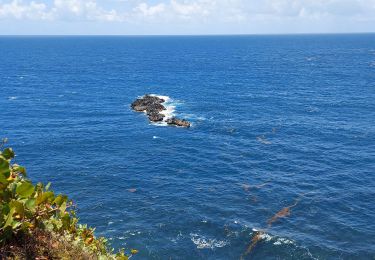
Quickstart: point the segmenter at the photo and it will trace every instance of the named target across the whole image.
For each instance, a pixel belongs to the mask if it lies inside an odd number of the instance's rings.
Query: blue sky
[[[335,33],[358,32],[375,32],[375,0],[148,0],[18,0],[0,0],[0,34],[10,35],[17,34],[86,34],[90,35],[101,34],[131,35],[138,34],[275,34],[290,33]]]

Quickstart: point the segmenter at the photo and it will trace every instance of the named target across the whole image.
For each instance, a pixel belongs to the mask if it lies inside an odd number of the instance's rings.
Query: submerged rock
[[[147,114],[148,118],[151,122],[160,122],[164,121],[165,122],[169,125],[173,125],[183,127],[190,127],[190,122],[187,121],[183,119],[179,119],[174,117],[172,118],[166,119],[166,117],[162,112],[166,110],[166,107],[162,104],[166,101],[164,99],[157,96],[147,94],[141,98],[136,99],[131,105],[131,108],[135,111],[140,112],[144,112]]]

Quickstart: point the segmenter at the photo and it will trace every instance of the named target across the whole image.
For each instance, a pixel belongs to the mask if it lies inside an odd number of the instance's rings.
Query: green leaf
[[[15,155],[14,150],[13,152],[12,148],[7,148],[3,150],[2,154],[5,159],[10,160],[8,159],[13,159]]]
[[[60,195],[56,196],[56,197],[53,203],[57,205],[57,206],[61,206],[64,202],[67,202],[67,196],[63,195]]]
[[[9,226],[13,226],[14,219],[13,216],[16,213],[20,215],[22,214],[23,216],[23,207],[22,203],[21,203],[17,201],[11,201],[9,204],[9,208],[10,208],[9,212],[6,218],[6,221],[4,227],[5,228]]]
[[[24,206],[21,202],[14,200],[12,200],[9,204],[11,210],[11,212],[13,208],[14,209],[14,213],[12,214],[18,214],[22,216],[24,215]]]
[[[26,208],[32,211],[36,210],[35,209],[36,199],[32,198],[30,199],[28,199],[25,203]]]
[[[66,212],[65,211],[67,207],[67,206],[65,201],[64,204],[63,202],[59,209],[61,213],[62,212]]]
[[[22,225],[22,222],[16,220],[12,222],[12,229],[16,230],[16,229]]]
[[[16,192],[21,198],[26,198],[32,195],[34,191],[34,187],[31,183],[27,182],[23,182],[22,184],[17,187]]]
[[[9,163],[4,157],[0,155],[0,182],[4,184],[8,183],[7,179],[9,178],[10,174]]]
[[[24,175],[26,175],[26,169],[23,167],[17,164],[13,164],[12,166],[14,171],[20,173]]]
[[[41,194],[37,197],[36,204],[39,205],[47,201],[49,202],[53,202],[52,201],[54,197],[54,193],[50,191],[46,192],[42,194]]]
[[[65,213],[61,218],[63,226],[66,229],[68,229],[71,223],[71,219],[69,214],[67,213]]]
[[[11,211],[7,216],[6,221],[4,227],[5,228],[12,225],[13,219],[13,213],[15,213]]]

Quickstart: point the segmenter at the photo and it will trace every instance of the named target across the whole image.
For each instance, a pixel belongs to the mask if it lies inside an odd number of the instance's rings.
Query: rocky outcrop
[[[150,113],[152,114],[148,114],[148,117],[150,121],[154,122],[158,122],[163,121],[163,120],[165,116],[164,114],[158,113]]]
[[[190,127],[190,122],[187,121],[183,119],[174,118],[170,118],[165,120],[166,116],[162,112],[166,110],[166,107],[162,104],[166,101],[164,99],[157,96],[151,95],[146,95],[141,98],[136,99],[131,105],[131,108],[135,111],[140,112],[144,112],[147,114],[148,118],[151,122],[160,122],[165,121],[168,125],[172,125],[182,127]]]
[[[143,112],[147,110],[148,109],[152,110],[153,109],[160,111],[165,110],[165,107],[162,105],[161,104],[165,102],[165,100],[161,98],[154,96],[148,95],[146,95],[134,101],[131,105],[132,109],[133,109],[138,112]]]
[[[188,120],[180,119],[173,117],[174,118],[167,119],[166,122],[168,125],[172,125],[182,127],[188,127],[186,128],[190,127],[190,122],[186,121]]]

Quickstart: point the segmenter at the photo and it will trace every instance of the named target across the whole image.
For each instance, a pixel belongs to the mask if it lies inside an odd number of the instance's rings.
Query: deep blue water
[[[17,162],[26,166],[32,181],[51,182],[54,190],[68,194],[76,203],[81,221],[97,228],[97,234],[107,236],[115,248],[124,247],[139,249],[140,253],[135,259],[238,259],[246,250],[256,229],[265,230],[262,239],[244,259],[375,259],[375,35],[348,35],[169,37],[0,37],[0,137],[7,137],[18,155]],[[146,92],[170,96],[176,105],[176,115],[193,121],[193,128],[187,129],[150,125],[145,116],[131,111],[129,105],[136,98]],[[278,219],[269,226],[266,222],[283,208],[294,205],[287,217]]]

